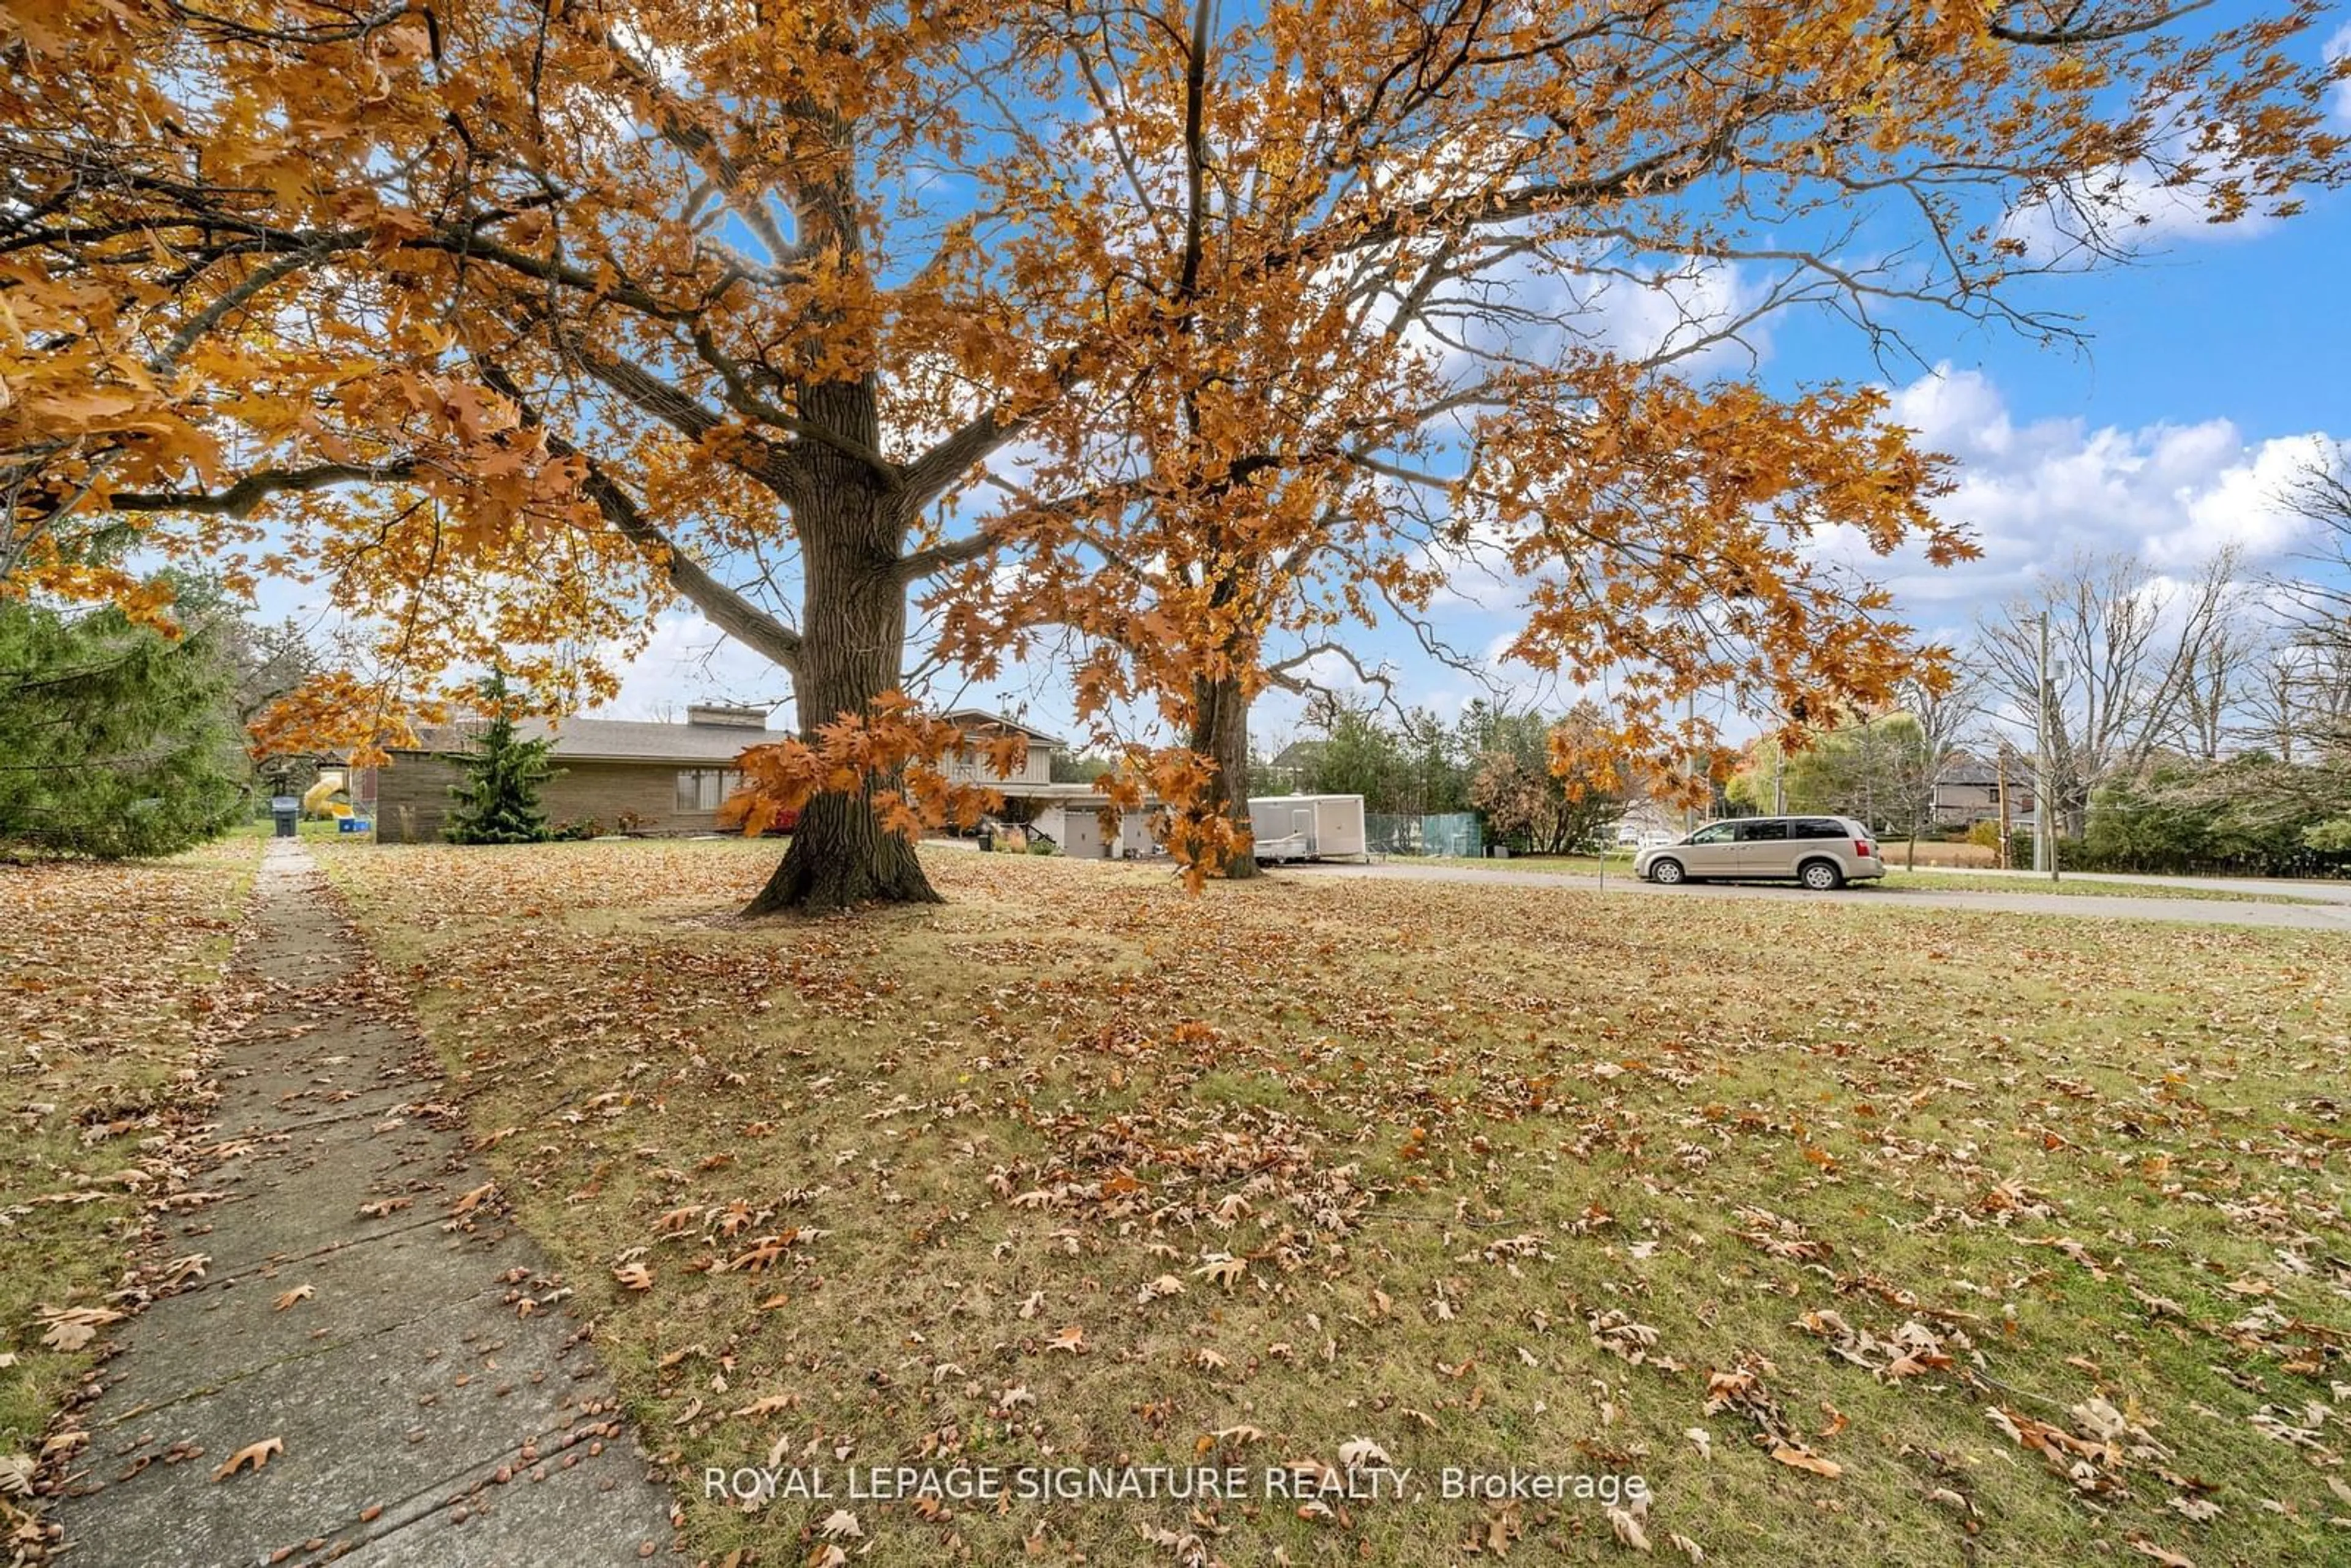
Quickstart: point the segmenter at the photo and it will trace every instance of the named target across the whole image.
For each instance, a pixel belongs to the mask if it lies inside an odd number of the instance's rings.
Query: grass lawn
[[[88,1335],[49,1313],[110,1310],[109,1294],[126,1284],[130,1249],[155,1207],[180,1205],[189,1166],[183,1144],[204,1110],[190,1090],[200,1080],[202,1021],[220,1006],[217,987],[260,851],[259,837],[248,831],[168,861],[111,865],[85,862],[0,863],[0,1037],[6,1051],[0,1086],[0,1459],[37,1448],[49,1418],[83,1379],[89,1355],[60,1347]]]
[[[2044,878],[1989,877],[1947,873],[1890,871],[1881,884],[1889,889],[1987,894],[2049,894],[2072,896],[2153,898],[2311,904],[2325,901],[2282,891],[2258,893],[2202,887],[2188,883],[2133,883],[2100,880],[2093,874],[2064,875],[2053,885]]]
[[[2351,1394],[2345,947],[2321,934],[2101,924],[1866,905],[1604,899],[1571,890],[1280,878],[1184,896],[1160,870],[1008,856],[930,855],[948,905],[810,923],[743,924],[730,914],[770,869],[775,846],[710,841],[473,850],[318,846],[368,935],[411,988],[507,1198],[555,1253],[646,1437],[677,1468],[699,1556],[759,1565],[831,1561],[822,1526],[872,1563],[1617,1562],[1701,1551],[1712,1563],[2310,1563],[2351,1556],[2351,1490],[2340,1468]],[[924,1503],[778,1499],[755,1511],[703,1498],[705,1467],[901,1465],[1376,1465],[1412,1469],[1403,1500]],[[1583,1500],[1446,1501],[1441,1469],[1642,1476],[1646,1513]]]

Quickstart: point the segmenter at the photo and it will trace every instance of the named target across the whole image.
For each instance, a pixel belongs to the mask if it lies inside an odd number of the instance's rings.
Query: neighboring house
[[[1253,792],[1295,792],[1309,783],[1328,748],[1327,740],[1301,739],[1290,742],[1256,770],[1259,789],[1253,784]]]
[[[1162,853],[1154,828],[1159,802],[1147,798],[1142,809],[1117,810],[1110,800],[1084,786],[1053,786],[1074,793],[1028,799],[1033,827],[1073,858],[1137,859]]]
[[[987,710],[961,709],[944,716],[973,737],[974,745],[946,765],[951,779],[990,787],[1003,795],[1002,820],[1026,825],[1053,842],[1063,853],[1077,858],[1134,859],[1161,853],[1152,825],[1162,803],[1147,796],[1137,808],[1118,810],[1092,782],[1052,782],[1053,758],[1069,747],[1066,740]],[[984,749],[987,739],[1015,732],[1029,741],[1024,766],[1007,773],[989,767]]]
[[[551,759],[559,773],[540,791],[550,823],[594,821],[605,830],[671,834],[716,831],[717,806],[739,786],[734,764],[743,749],[778,738],[763,708],[690,706],[684,724],[573,718],[555,727],[536,719],[517,726],[525,737],[553,737]],[[448,755],[468,749],[480,725],[475,721],[422,727],[419,748],[394,750],[390,765],[355,769],[350,792],[360,815],[374,818],[379,842],[437,841],[452,805],[450,789],[462,775]]]
[[[1066,740],[987,710],[966,708],[942,716],[963,729],[971,739],[959,757],[948,758],[945,771],[951,782],[976,783],[1016,792],[1051,783],[1052,755],[1067,747]],[[988,740],[1014,733],[1026,737],[1029,747],[1022,768],[1004,773],[991,766],[984,748]]]
[[[1965,827],[1982,821],[1998,821],[2001,815],[2001,771],[1995,765],[1965,752],[1951,756],[1933,786],[1930,816],[1937,824],[1948,827]],[[2012,822],[2030,815],[2033,806],[2030,766],[2011,758],[2008,765],[2006,782],[2009,815]]]

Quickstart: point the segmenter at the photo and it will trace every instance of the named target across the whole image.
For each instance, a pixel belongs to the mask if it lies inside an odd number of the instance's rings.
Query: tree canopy
[[[1086,716],[1155,709],[1180,744],[1130,764],[1173,801],[1178,853],[1245,871],[1232,811],[1252,696],[1343,652],[1344,630],[1384,617],[1416,623],[1465,559],[1520,585],[1519,661],[1613,685],[1624,747],[1665,747],[1679,698],[1704,685],[1782,713],[1876,699],[1934,652],[1890,617],[1885,591],[1815,548],[1827,530],[1949,563],[1970,547],[1928,507],[1943,478],[1865,384],[1777,391],[1706,357],[1788,310],[1842,315],[1880,353],[1949,319],[2069,335],[2032,278],[2122,256],[2151,190],[2220,223],[2292,210],[2344,167],[2323,106],[2329,73],[2287,52],[2321,14],[2304,0],[2230,26],[2119,0],[1949,7],[1897,0],[1443,5],[1291,0],[1249,5],[611,4],[488,0],[330,13],[281,0],[68,0],[0,9],[0,132],[16,199],[0,219],[2,581],[157,613],[128,547],[313,574],[381,631],[368,659],[319,683],[292,738],[380,741],[442,680],[500,661],[559,708],[601,697],[661,607],[678,599],[792,674],[801,735],[745,763],[763,796],[808,810],[759,910],[931,895],[896,825],[970,806],[933,776],[947,746],[905,687],[910,599],[925,613],[929,654],[980,673],[1065,639]],[[1684,300],[1714,286],[1733,298],[1638,345],[1617,330],[1626,298]]]

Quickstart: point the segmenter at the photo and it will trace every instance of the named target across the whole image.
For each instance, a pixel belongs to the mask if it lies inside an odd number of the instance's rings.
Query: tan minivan
[[[1635,873],[1646,880],[1667,885],[1706,880],[1794,880],[1813,890],[1831,891],[1850,882],[1882,878],[1886,872],[1876,844],[1863,823],[1843,817],[1792,816],[1728,820],[1707,824],[1675,843],[1643,850],[1635,859]]]

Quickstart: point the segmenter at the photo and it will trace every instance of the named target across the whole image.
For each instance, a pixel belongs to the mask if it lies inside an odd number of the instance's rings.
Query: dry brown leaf
[[[1842,1476],[1842,1467],[1836,1462],[1786,1444],[1779,1444],[1773,1448],[1771,1457],[1780,1463],[1831,1479]]]
[[[284,1454],[282,1437],[271,1437],[240,1448],[214,1471],[213,1478],[215,1483],[224,1481],[247,1467],[256,1472],[266,1465],[271,1457]]]
[[[312,1299],[315,1294],[314,1287],[307,1283],[287,1290],[273,1299],[273,1311],[284,1312],[299,1302]]]
[[[79,1350],[90,1343],[99,1328],[123,1320],[123,1312],[105,1308],[70,1308],[60,1310],[45,1309],[39,1314],[40,1321],[46,1325],[41,1343],[52,1349],[68,1353]]]
[[[1632,1550],[1646,1553],[1653,1550],[1639,1516],[1625,1508],[1612,1505],[1604,1508],[1604,1514],[1619,1542]]]

